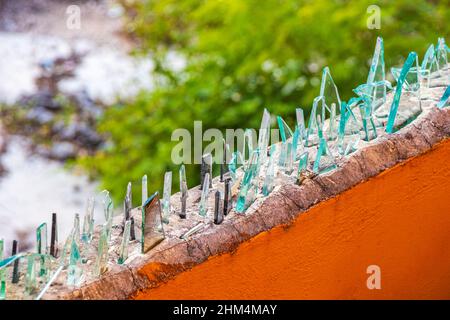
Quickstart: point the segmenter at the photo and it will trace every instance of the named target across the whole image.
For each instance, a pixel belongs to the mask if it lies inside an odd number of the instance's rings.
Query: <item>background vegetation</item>
[[[139,43],[138,53],[150,53],[155,60],[158,82],[154,92],[141,92],[133,104],[111,107],[100,123],[100,130],[109,135],[110,143],[106,149],[79,161],[93,174],[100,177],[105,188],[110,189],[116,198],[122,199],[128,180],[139,182],[143,174],[148,174],[150,191],[161,190],[165,170],[174,170],[174,191],[178,191],[178,168],[171,163],[171,149],[176,143],[170,141],[172,131],[177,128],[192,129],[194,120],[203,120],[203,128],[259,128],[263,108],[267,107],[272,114],[283,116],[292,125],[295,118],[295,107],[301,106],[309,111],[313,98],[318,94],[322,67],[328,66],[344,100],[352,97],[352,89],[366,80],[377,35],[385,39],[385,57],[387,69],[402,62],[409,52],[414,50],[422,57],[429,43],[436,43],[438,36],[448,37],[450,29],[450,1],[401,0],[389,1],[263,0],[225,0],[217,1],[195,0],[146,0],[136,1],[122,0],[129,16],[128,31]],[[381,30],[368,30],[367,25],[367,7],[373,3],[381,7]],[[166,57],[169,52],[176,52],[186,58],[186,65],[183,71],[173,71],[168,65]],[[187,168],[188,184],[192,186],[199,183],[198,167],[190,164]],[[139,195],[140,184],[135,183],[135,192]]]

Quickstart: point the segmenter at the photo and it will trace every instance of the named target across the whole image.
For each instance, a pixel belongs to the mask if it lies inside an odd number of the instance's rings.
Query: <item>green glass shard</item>
[[[441,100],[437,103],[437,107],[441,109],[450,105],[450,86],[447,86],[447,87],[443,95],[440,99]]]
[[[91,198],[88,198],[86,210],[84,217],[83,224],[83,229],[81,238],[84,243],[90,243],[92,236],[94,225],[94,218],[95,198],[93,197],[89,197]]]
[[[272,191],[274,189],[275,169],[275,157],[276,145],[272,145],[270,149],[270,155],[263,186],[262,191],[262,192],[264,196],[268,196]]]
[[[0,300],[2,300],[6,299],[6,268],[1,268],[0,271]],[[4,260],[3,259],[4,245],[4,240],[2,239],[0,239],[0,261]]]
[[[438,43],[436,47],[436,58],[439,70],[441,70],[447,68],[448,58],[448,53],[444,38],[438,38]]]
[[[26,293],[30,295],[34,293],[38,286],[36,276],[35,256],[33,255],[28,255],[27,258],[27,269],[25,277],[25,289]]]
[[[292,141],[292,146],[293,154],[292,152],[293,160],[294,161],[298,160],[299,155],[301,155],[304,151],[303,143],[302,130],[299,126],[296,126],[293,136]]]
[[[301,173],[307,170],[308,164],[308,162],[309,152],[305,151],[304,153],[300,155],[298,169],[297,173],[297,177],[300,177]]]
[[[147,179],[147,175],[145,175],[142,177],[141,186],[141,206],[143,205],[148,198],[148,192]]]
[[[411,52],[404,64],[397,78],[397,86],[389,114],[388,120],[385,131],[388,133],[392,133],[406,125],[412,121],[422,112],[420,94],[420,87],[419,74],[417,71],[419,71],[417,54],[415,52]],[[405,104],[401,105],[400,100],[402,96],[410,101]],[[393,70],[393,74],[397,74],[397,71]],[[404,87],[406,92],[402,93]]]
[[[369,73],[366,84],[370,86],[371,107],[374,112],[386,101],[386,95],[388,86],[390,86],[390,83],[386,81],[385,73],[384,50],[384,43],[382,38],[378,36],[371,64]]]
[[[163,192],[162,209],[163,214],[162,216],[162,220],[165,224],[169,223],[169,218],[171,207],[170,200],[171,196],[172,180],[172,172],[170,171],[165,173],[164,180],[164,188]]]
[[[37,253],[45,255],[48,254],[47,229],[47,223],[43,223],[37,228],[36,232],[37,242]],[[41,259],[40,264],[40,269],[39,273],[41,277],[42,276],[46,275],[47,271],[45,264],[45,261]]]
[[[286,123],[280,116],[277,116],[277,121],[279,128],[282,141],[282,142],[286,142],[287,140],[293,136],[293,133],[289,126]]]
[[[72,229],[74,233],[74,238],[75,236],[77,240],[77,242],[79,238],[80,240],[80,218],[78,213],[75,213],[74,218],[73,228]]]
[[[257,191],[257,179],[253,179],[257,176],[257,170],[259,159],[259,150],[255,150],[252,154],[249,165],[246,171],[245,171],[243,179],[241,183],[240,189],[237,200],[236,207],[236,212],[240,213],[244,213],[251,204],[255,200]]]
[[[69,242],[70,251],[68,267],[67,276],[67,285],[71,286],[75,286],[79,285],[81,279],[82,271],[81,266],[82,262],[79,244],[76,235],[75,228],[71,234]]]
[[[361,129],[353,112],[350,106],[343,102],[342,101],[339,129],[338,146],[338,150],[340,154],[344,156],[356,151],[358,143],[360,142],[360,131]]]
[[[322,137],[320,140],[318,149],[315,161],[313,167],[313,171],[318,174],[321,174],[326,173],[336,168],[336,163],[334,157],[331,153],[328,147],[326,140]]]
[[[208,203],[209,187],[209,183],[207,183],[209,180],[209,173],[206,173],[205,177],[204,178],[203,188],[202,190],[201,197],[199,205],[199,215],[205,217],[207,213],[208,209]]]
[[[98,246],[97,256],[95,269],[95,273],[98,277],[99,276],[105,272],[107,271],[108,255],[109,248],[108,233],[108,228],[107,224],[104,224],[100,235]]]
[[[270,135],[270,114],[267,109],[264,109],[260,127],[259,131],[258,142],[258,148],[261,152],[261,162],[263,163],[268,155],[266,153],[269,145]]]
[[[165,236],[164,229],[162,221],[161,212],[161,207],[158,192],[156,192],[149,197],[142,208],[141,243],[141,251],[143,254],[147,252],[164,240]]]
[[[186,177],[186,173],[184,164],[182,164],[179,170],[179,176],[180,190],[181,208],[180,217],[185,219],[186,215],[186,204],[188,193],[187,181]]]
[[[433,44],[430,44],[425,54],[420,68],[421,70],[421,75],[426,81],[427,87],[431,86],[430,85],[430,78],[434,78],[439,76],[439,68],[435,53],[435,49]]]
[[[123,264],[128,257],[128,250],[130,236],[131,224],[131,220],[129,220],[125,222],[125,223],[122,241],[121,243],[118,261],[118,264]]]

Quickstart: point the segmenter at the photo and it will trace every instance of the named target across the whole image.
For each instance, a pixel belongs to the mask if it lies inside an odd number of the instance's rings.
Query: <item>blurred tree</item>
[[[80,159],[93,175],[100,176],[105,187],[111,190],[116,199],[123,197],[128,180],[138,181],[143,174],[148,174],[150,191],[161,190],[164,171],[174,169],[174,191],[178,190],[178,168],[171,163],[171,149],[177,143],[170,141],[172,131],[177,128],[192,130],[194,120],[203,120],[203,128],[258,128],[263,108],[267,107],[272,114],[281,115],[292,125],[295,117],[295,107],[302,106],[308,113],[314,96],[318,95],[322,68],[328,65],[344,101],[353,96],[352,89],[366,80],[377,35],[385,39],[386,72],[392,66],[400,64],[410,51],[416,51],[422,57],[428,44],[436,42],[438,36],[448,36],[450,29],[450,1],[401,0],[389,1],[263,0],[225,0],[217,1],[195,0],[121,0],[129,15],[128,30],[139,43],[138,51],[151,54],[155,62],[156,88],[151,92],[141,92],[133,103],[111,107],[104,116],[99,128],[110,135],[110,146],[93,157]],[[371,30],[367,27],[368,7],[374,4],[379,6],[381,15],[381,28]],[[186,63],[183,70],[173,70],[167,57],[175,53],[184,57]],[[187,168],[188,182],[191,187],[199,182],[198,167],[190,164]],[[141,184],[135,184],[137,193]]]

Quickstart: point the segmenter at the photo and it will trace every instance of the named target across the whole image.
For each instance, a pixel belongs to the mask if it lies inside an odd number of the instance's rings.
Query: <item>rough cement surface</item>
[[[132,297],[137,291],[155,287],[215,255],[232,252],[242,243],[262,232],[279,225],[289,225],[299,215],[308,210],[311,206],[337,195],[397,164],[431,150],[433,146],[450,136],[450,108],[441,110],[434,106],[446,87],[437,87],[426,90],[431,99],[422,101],[423,112],[410,124],[391,135],[383,134],[376,140],[361,143],[358,150],[349,156],[338,158],[338,168],[326,174],[304,179],[300,185],[295,184],[295,179],[287,178],[267,197],[257,199],[244,215],[235,214],[234,209],[225,219],[221,225],[215,225],[209,222],[204,229],[184,241],[178,237],[201,220],[194,213],[198,205],[199,192],[198,187],[190,189],[188,219],[182,220],[172,213],[167,233],[167,238],[159,245],[145,255],[132,254],[125,265],[110,264],[110,270],[99,279],[87,281],[78,288],[69,288],[56,284],[49,289],[44,298],[49,299],[126,299]],[[176,204],[178,195],[174,195],[172,201]],[[213,183],[213,188],[218,186],[217,178]],[[139,211],[135,208],[134,216],[139,216]],[[134,246],[135,252],[139,245],[135,242]]]

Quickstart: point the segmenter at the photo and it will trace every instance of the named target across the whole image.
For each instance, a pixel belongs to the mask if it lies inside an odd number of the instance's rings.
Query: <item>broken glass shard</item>
[[[420,94],[420,88],[419,75],[418,58],[416,52],[411,52],[405,62],[400,72],[397,73],[397,69],[393,68],[392,71],[394,77],[397,75],[397,85],[392,103],[390,109],[386,130],[387,133],[392,133],[397,130],[408,124],[412,121],[422,112]],[[403,103],[399,103],[401,99]]]
[[[272,145],[270,149],[270,155],[268,164],[264,181],[263,185],[262,192],[264,196],[268,196],[272,191],[274,189],[275,171],[275,160],[274,162],[275,156],[276,146]]]
[[[267,109],[264,109],[259,132],[258,141],[258,149],[260,150],[261,154],[261,163],[265,163],[264,162],[267,156],[266,152],[269,145],[270,135],[270,114]]]
[[[325,123],[325,119],[330,119],[327,123],[327,128],[322,131],[326,132],[327,140],[335,140],[337,137],[336,113],[341,107],[341,102],[338,91],[337,87],[334,82],[328,67],[325,67],[322,72],[322,76],[320,92],[320,96],[324,98],[320,102],[321,112],[319,113],[323,122]]]
[[[428,88],[430,85],[430,78],[434,78],[439,76],[439,69],[438,64],[435,53],[435,49],[433,44],[430,44],[425,54],[420,68],[421,70],[421,76],[426,80],[426,84]]]
[[[203,187],[204,178],[207,172],[209,175],[209,187],[212,187],[212,164],[213,162],[212,157],[210,153],[208,153],[202,156],[201,169],[201,183],[200,188],[202,191]]]
[[[81,238],[84,243],[88,243],[91,241],[94,224],[94,216],[95,198],[93,197],[89,197],[91,198],[88,198],[86,210],[83,223],[83,230]]]
[[[148,198],[148,196],[147,175],[145,175],[142,177],[141,186],[141,206],[143,205]]]
[[[37,241],[37,253],[44,255],[45,255],[49,252],[47,252],[48,248],[47,237],[47,225],[46,223],[42,223],[37,229],[36,233]],[[46,271],[45,261],[41,259],[40,262],[40,269],[39,273],[41,277],[42,276],[46,275],[47,269]]]
[[[244,170],[246,167],[248,162],[246,161],[249,159],[251,154],[253,150],[253,131],[250,129],[246,129],[244,133],[243,140],[242,153],[242,157],[244,161]]]
[[[338,147],[338,152],[344,156],[356,151],[358,143],[360,142],[360,127],[356,118],[351,108],[344,102],[342,102],[342,108],[341,112],[339,128]]]
[[[237,169],[242,165],[243,161],[242,157],[239,151],[235,151],[237,152],[233,152],[230,162],[229,166],[230,176],[233,182],[235,182],[237,178]]]
[[[129,220],[125,222],[125,223],[123,235],[119,253],[118,264],[123,264],[128,257],[128,249],[130,237],[131,225],[131,221]]]
[[[169,223],[169,216],[171,207],[170,200],[171,196],[172,180],[172,172],[170,171],[165,173],[164,180],[164,188],[163,193],[162,208],[163,214],[162,218],[164,223]]]
[[[294,154],[292,144],[293,143],[289,142],[287,143],[286,152],[286,157],[285,166],[284,170],[285,174],[289,175],[291,174],[293,170]]]
[[[317,117],[321,115],[322,111],[318,108],[322,108],[323,102],[323,97],[321,96],[317,96],[319,97],[314,98],[311,111],[310,117],[308,123],[308,127],[306,137],[305,146],[309,146],[307,147],[313,146],[318,144],[320,138],[319,136],[319,132],[322,132],[322,127],[317,122]]]
[[[259,158],[259,150],[255,150],[252,154],[248,167],[244,174],[244,177],[241,183],[240,189],[236,205],[236,212],[240,213],[244,213],[249,206],[253,203],[256,198],[257,190],[257,179],[254,179],[257,173],[257,170]]]
[[[313,168],[313,171],[318,174],[321,174],[326,173],[336,168],[336,163],[334,157],[331,153],[328,147],[326,140],[323,138],[321,139],[320,140],[319,145],[316,157]]]
[[[161,208],[158,192],[156,192],[149,197],[142,208],[142,223],[141,230],[142,228],[141,245],[141,252],[146,253],[162,241],[163,241],[165,237],[163,223],[162,225]]]
[[[35,256],[31,254],[27,256],[27,269],[25,277],[25,291],[30,295],[34,293],[38,286],[36,276]]]
[[[221,224],[223,220],[223,212],[221,204],[221,193],[218,189],[215,193],[215,198],[214,217],[214,224]]]
[[[289,126],[286,123],[280,116],[277,116],[277,121],[279,128],[282,141],[282,142],[286,142],[287,140],[293,136],[293,133]]]
[[[297,174],[297,177],[300,177],[301,174],[307,170],[308,164],[308,160],[309,154],[306,150],[300,157],[299,162]]]
[[[6,268],[1,268],[0,271],[0,300],[2,300],[6,299]],[[0,261],[4,260],[3,259],[4,245],[4,240],[2,239],[0,239]]]
[[[186,205],[188,193],[186,175],[185,168],[184,164],[182,164],[179,170],[179,176],[180,190],[181,210],[179,215],[182,219],[186,218]]]
[[[441,100],[437,103],[437,107],[441,109],[450,105],[450,86],[447,86],[447,87],[443,95],[440,99]]]
[[[106,223],[105,223],[102,228],[100,235],[98,246],[97,256],[95,268],[95,273],[98,277],[99,276],[105,272],[107,271],[108,256],[109,246],[108,231],[108,227]]]
[[[296,113],[297,127],[299,130],[300,136],[303,140],[306,136],[306,128],[305,123],[304,112],[302,108],[296,108]]]
[[[436,47],[436,58],[438,66],[439,69],[442,70],[447,68],[448,58],[448,53],[444,38],[438,38],[438,43]]]
[[[208,209],[208,205],[209,185],[208,183],[209,179],[209,173],[205,173],[207,174],[204,177],[204,181],[202,190],[201,197],[199,205],[199,215],[202,216],[206,216]]]

